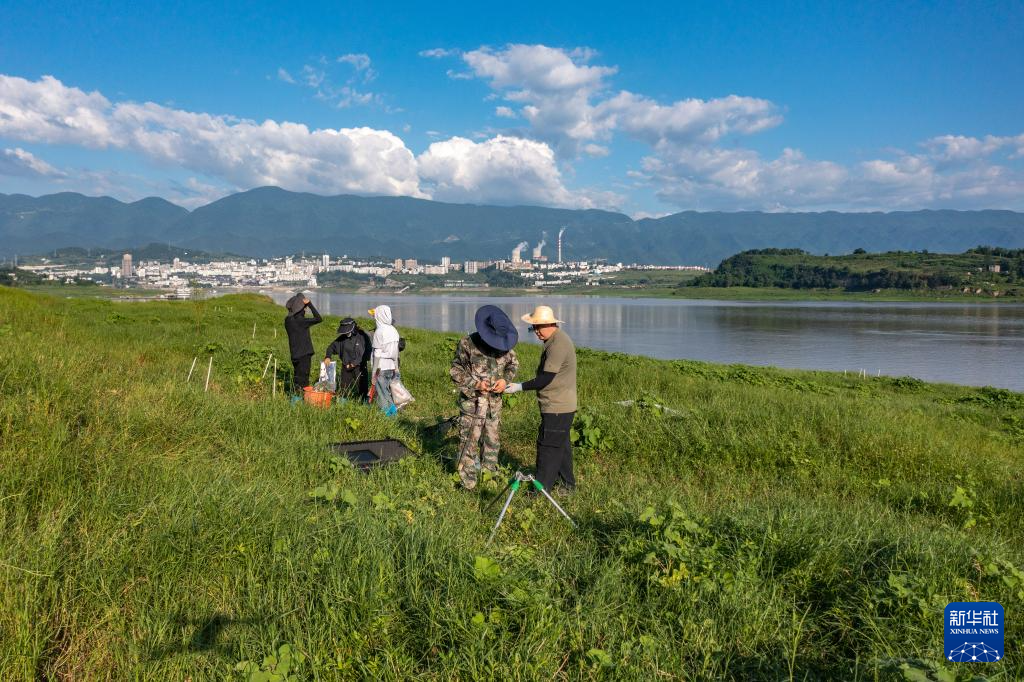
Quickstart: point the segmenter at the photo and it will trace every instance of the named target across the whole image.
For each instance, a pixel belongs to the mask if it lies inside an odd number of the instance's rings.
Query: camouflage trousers
[[[477,485],[478,470],[483,469],[493,472],[497,470],[500,441],[499,433],[502,407],[501,395],[485,394],[472,399],[460,398],[459,405],[461,414],[459,427],[460,437],[460,447],[457,468],[463,486],[468,489],[473,489]]]

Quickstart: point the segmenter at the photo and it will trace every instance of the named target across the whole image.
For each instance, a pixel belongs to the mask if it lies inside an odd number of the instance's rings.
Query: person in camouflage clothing
[[[508,384],[512,382],[518,370],[518,359],[513,349],[518,340],[517,330],[506,314],[496,306],[488,305],[480,308],[475,315],[476,332],[462,338],[458,344],[449,374],[459,390],[460,423],[460,447],[457,468],[462,484],[467,489],[473,489],[477,483],[478,470],[482,468],[493,472],[497,470],[500,436],[499,432],[502,407],[502,393]]]

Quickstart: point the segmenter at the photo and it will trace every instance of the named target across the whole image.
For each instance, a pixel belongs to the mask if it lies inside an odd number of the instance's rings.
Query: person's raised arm
[[[307,298],[307,306],[314,317],[304,320],[308,326],[312,326],[323,321],[321,316],[313,304]]]

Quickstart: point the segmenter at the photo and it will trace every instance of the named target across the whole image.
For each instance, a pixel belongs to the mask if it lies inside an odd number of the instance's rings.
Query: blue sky
[[[254,3],[182,4],[143,9],[121,2],[72,4],[39,2],[0,5],[0,192],[45,193],[70,190],[131,200],[155,194],[193,208],[231,192],[266,184],[319,193],[397,194],[463,202],[614,208],[636,216],[688,210],[888,210],[930,208],[1024,208],[1024,5],[1018,3],[629,3],[519,3],[481,8],[389,3],[378,7],[310,2],[261,7]]]

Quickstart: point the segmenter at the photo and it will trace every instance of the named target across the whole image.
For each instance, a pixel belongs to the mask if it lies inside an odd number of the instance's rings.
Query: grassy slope
[[[77,298],[134,299],[146,297],[156,297],[174,290],[162,289],[132,288],[127,289],[102,286],[88,286],[53,284],[41,284],[22,287],[23,289],[34,293],[45,294],[61,298]]]
[[[285,642],[303,653],[300,679],[427,677],[441,679],[655,678],[863,678],[942,657],[942,609],[949,600],[998,600],[1013,614],[1024,604],[1024,543],[1020,536],[1024,403],[1020,394],[827,374],[655,360],[580,351],[580,398],[601,431],[597,448],[576,453],[581,491],[566,504],[581,526],[573,533],[541,502],[517,501],[494,546],[483,546],[495,514],[481,514],[479,496],[457,491],[440,457],[454,448],[422,427],[454,411],[446,370],[456,336],[409,330],[404,376],[419,400],[396,422],[360,405],[318,411],[268,398],[269,385],[257,382],[267,351],[287,357],[280,309],[253,295],[198,302],[136,303],[59,299],[0,289],[0,554],[0,678],[224,679],[239,660],[257,663]],[[333,467],[324,446],[329,440],[397,436],[428,454],[367,476]],[[537,407],[530,396],[507,406],[503,455],[511,465],[531,462]],[[1008,624],[1009,657],[1000,663],[955,671],[1024,675],[1019,646],[1024,629],[1016,616]],[[215,355],[211,392],[183,382],[193,357]],[[340,490],[334,502],[310,500],[309,490],[334,481]],[[324,348],[337,319],[316,327],[315,345]],[[537,362],[537,346],[523,345],[525,376]],[[651,395],[680,414],[665,414],[649,405]]]

